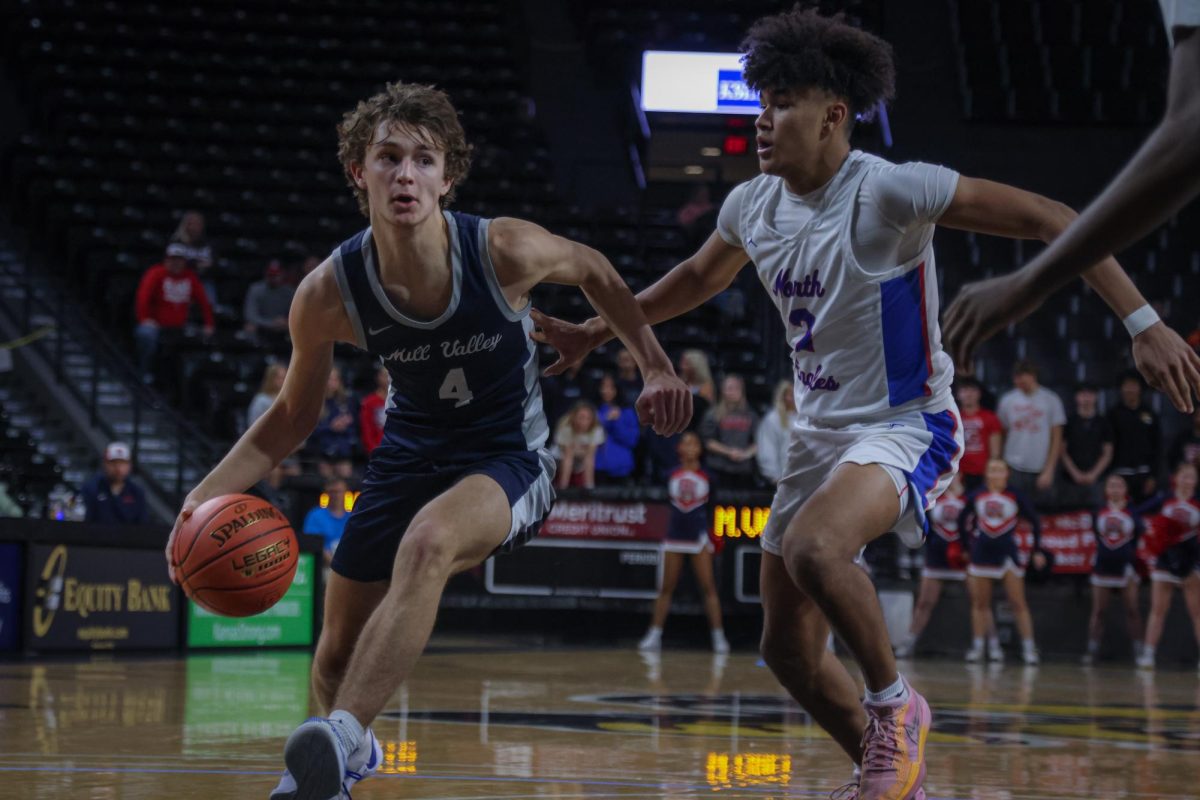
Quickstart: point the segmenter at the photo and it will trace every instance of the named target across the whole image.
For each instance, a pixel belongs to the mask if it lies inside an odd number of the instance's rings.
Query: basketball
[[[182,527],[172,549],[179,582],[187,596],[206,610],[226,617],[245,617],[263,612],[275,604],[291,585],[298,564],[298,540],[285,515],[265,500],[250,495],[234,494],[213,498],[200,505]]]

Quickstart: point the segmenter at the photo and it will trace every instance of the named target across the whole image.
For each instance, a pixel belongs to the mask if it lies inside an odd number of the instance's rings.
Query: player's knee
[[[436,522],[420,521],[413,524],[405,533],[397,553],[394,571],[395,577],[405,579],[440,578],[448,575],[453,557],[448,537],[450,532]]]
[[[791,536],[784,539],[782,555],[790,573],[799,586],[810,590],[821,585],[823,578],[829,574],[829,568],[839,555],[828,544],[826,539],[819,537],[807,537]]]

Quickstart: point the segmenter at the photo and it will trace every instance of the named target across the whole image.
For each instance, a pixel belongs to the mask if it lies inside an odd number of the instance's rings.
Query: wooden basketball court
[[[823,797],[850,777],[847,759],[785,696],[751,653],[718,660],[706,653],[667,651],[657,660],[624,650],[535,650],[440,639],[374,727],[387,751],[382,773],[355,789],[355,798],[421,798],[487,800],[539,798]],[[287,652],[77,661],[0,662],[0,798],[45,798],[266,798],[281,767],[281,746],[295,724],[307,716],[309,654]],[[974,667],[945,661],[907,664],[904,671],[927,695],[936,714],[927,787],[929,798],[1191,798],[1200,795],[1200,679],[1195,672],[1165,671],[1145,676],[1121,665],[1087,670],[1071,665]]]

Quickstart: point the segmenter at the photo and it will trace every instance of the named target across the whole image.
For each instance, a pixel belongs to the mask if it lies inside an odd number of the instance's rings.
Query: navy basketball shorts
[[[340,576],[356,581],[369,582],[390,579],[400,541],[415,516],[431,501],[468,476],[484,475],[493,479],[505,493],[511,512],[508,535],[495,552],[508,552],[531,540],[538,532],[554,501],[553,481],[556,465],[548,451],[516,451],[485,456],[476,461],[459,464],[442,464],[399,453],[382,444],[372,455],[363,483],[363,488],[347,521],[343,536],[333,555],[332,570]]]

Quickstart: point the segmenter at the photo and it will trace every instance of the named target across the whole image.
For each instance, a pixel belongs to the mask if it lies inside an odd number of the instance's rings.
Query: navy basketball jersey
[[[451,299],[445,311],[433,320],[412,319],[395,308],[382,285],[370,227],[341,244],[333,254],[336,279],[359,346],[380,359],[392,377],[381,454],[385,457],[415,456],[436,462],[459,463],[475,461],[496,453],[537,450],[547,441],[548,429],[543,410],[529,308],[514,312],[502,293],[488,250],[488,219],[445,210],[453,275]]]

